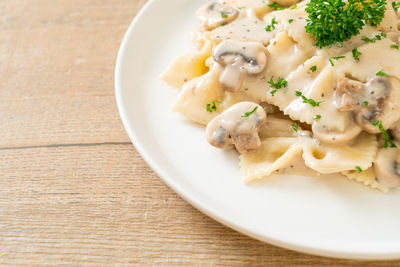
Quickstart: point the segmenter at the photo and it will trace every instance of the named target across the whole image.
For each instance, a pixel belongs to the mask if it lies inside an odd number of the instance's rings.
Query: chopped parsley
[[[355,60],[359,61],[359,56],[361,55],[361,51],[360,53],[357,48],[354,48],[352,51],[352,55]]]
[[[364,42],[371,43],[375,43],[377,39],[375,38],[371,39],[367,37],[364,36],[360,39],[364,41]]]
[[[283,88],[281,87],[286,87],[288,86],[288,82],[283,78],[281,78],[279,77],[276,83],[274,81],[272,77],[271,77],[269,81],[267,82],[272,86],[270,87],[276,88],[270,92],[272,93],[270,94],[274,95],[277,91],[277,90]]]
[[[296,8],[297,8],[297,4],[295,3],[289,8],[292,10]]]
[[[317,70],[317,66],[313,65],[315,66],[310,67],[310,69],[313,73],[314,72]]]
[[[372,39],[364,36],[360,39],[363,40],[365,42],[370,43],[374,43],[378,40],[381,40],[383,36],[385,39],[387,35],[383,32],[382,31],[381,35],[375,35],[374,39],[373,37]]]
[[[303,100],[303,103],[307,103],[314,107],[319,107],[320,105],[323,101],[316,101],[312,99],[306,97],[301,93],[303,92],[297,91],[295,92],[296,96],[301,96]]]
[[[370,105],[369,104],[369,102],[367,101],[363,101],[363,105],[366,106]]]
[[[228,18],[228,16],[225,12],[221,12],[221,17],[224,18]]]
[[[283,10],[284,8],[279,7],[277,2],[272,2],[274,3],[267,5],[270,7],[274,9],[275,10]]]
[[[317,116],[313,116],[315,117],[312,119],[317,120],[321,119],[321,115],[315,115]]]
[[[397,11],[399,9],[400,5],[400,1],[398,2],[392,2],[392,6],[395,11]]]
[[[357,173],[361,173],[362,171],[361,167],[360,166],[356,166],[355,169]]]
[[[396,44],[392,44],[390,47],[390,48],[399,50],[399,46]]]
[[[258,106],[256,106],[252,111],[248,112],[247,111],[244,115],[240,116],[246,118],[248,117],[254,113],[258,108]]]
[[[293,19],[289,19],[288,22],[290,24],[295,20]]]
[[[376,73],[376,76],[380,76],[389,77],[389,74],[385,73],[383,69],[380,69],[382,70],[378,70],[380,71]]]
[[[240,10],[247,8],[244,6],[242,6],[237,8]]]
[[[247,87],[243,89],[245,90],[243,91],[248,91],[249,88]]]
[[[395,143],[393,141],[388,133],[384,128],[382,124],[382,121],[378,120],[379,121],[372,122],[372,125],[380,127],[379,128],[379,129],[383,135],[385,139],[385,141],[383,147],[384,148],[388,148],[390,146],[391,148],[395,148],[397,147]]]
[[[269,32],[274,29],[275,29],[275,25],[278,24],[275,19],[275,17],[271,20],[271,24],[267,26],[266,26],[265,30],[268,32]]]
[[[219,101],[213,101],[210,103],[206,104],[206,109],[207,111],[212,113],[213,111],[217,111],[217,108],[216,104],[218,103],[222,103]]]
[[[377,26],[382,20],[384,16],[386,0],[376,0],[372,1],[368,0],[310,0],[305,10],[308,13],[307,24],[305,28],[307,32],[313,35],[316,41],[315,45],[319,47],[329,46],[336,43],[341,43],[360,33],[360,30],[367,24],[373,26]]]
[[[296,124],[292,124],[292,127],[295,132],[298,132],[298,129],[299,127],[297,123]]]
[[[333,60],[337,60],[345,58],[345,56],[339,56],[335,57],[329,58],[329,63],[330,61],[331,66],[334,66]]]

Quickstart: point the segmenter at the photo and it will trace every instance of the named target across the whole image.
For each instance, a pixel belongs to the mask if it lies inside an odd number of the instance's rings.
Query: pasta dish
[[[200,25],[192,32],[196,50],[179,57],[161,77],[165,82],[179,90],[179,96],[172,110],[181,113],[193,122],[206,126],[205,133],[208,142],[217,148],[228,149],[235,148],[240,154],[240,169],[245,183],[265,178],[272,174],[310,174],[316,175],[337,173],[368,186],[385,192],[400,185],[400,48],[400,2],[389,0],[279,0],[275,2],[263,0],[228,0],[216,2],[210,2],[199,8],[196,15]]]

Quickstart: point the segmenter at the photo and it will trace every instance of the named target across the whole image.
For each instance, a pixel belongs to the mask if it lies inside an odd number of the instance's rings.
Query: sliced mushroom
[[[375,173],[380,183],[384,184],[388,189],[400,186],[400,150],[396,148],[388,148],[386,149],[380,149],[377,154],[376,160],[374,161],[374,165]]]
[[[214,146],[220,148],[230,148],[234,145],[239,152],[242,153],[257,149],[261,146],[261,141],[259,135],[259,129],[266,123],[266,114],[263,108],[258,104],[250,102],[241,102],[232,106],[220,114],[208,123],[206,130],[206,137],[209,143]]]
[[[382,121],[383,127],[387,129],[393,127],[396,122],[400,120],[400,105],[397,104],[398,99],[400,99],[400,81],[394,76],[388,77],[374,77],[366,83],[363,83],[345,78],[339,80],[336,92],[336,105],[339,111],[354,111],[355,113],[356,121],[362,129],[370,133],[378,133],[380,132],[379,128],[371,124],[376,121]]]
[[[348,126],[345,131],[340,131],[336,129],[330,129],[320,123],[315,121],[312,126],[312,131],[315,137],[317,137],[321,142],[331,144],[343,144],[347,143],[352,140],[361,132],[361,128],[353,121],[349,123],[348,122]]]
[[[231,40],[225,40],[216,47],[213,52],[213,57],[215,61],[225,68],[221,75],[219,80],[228,90],[237,91],[240,87],[242,83],[243,75],[247,74],[250,75],[255,75],[261,73],[266,68],[267,62],[266,49],[261,43],[255,42],[243,42]]]
[[[203,23],[204,27],[208,30],[212,30],[219,26],[224,25],[231,22],[236,19],[238,15],[238,11],[232,7],[221,4],[217,2],[211,2],[201,7],[197,12],[197,18]]]

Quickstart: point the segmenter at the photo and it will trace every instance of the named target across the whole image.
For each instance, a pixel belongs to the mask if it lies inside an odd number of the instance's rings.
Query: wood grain
[[[319,266],[323,265],[352,266],[399,266],[400,261],[384,262],[366,262],[332,259],[307,255],[279,248],[251,239],[216,222],[194,209],[168,188],[145,163],[130,143],[120,122],[114,98],[113,75],[115,60],[121,39],[131,20],[146,1],[122,0],[1,0],[0,5],[0,138],[0,264],[11,266],[111,266],[150,265],[227,266]]]

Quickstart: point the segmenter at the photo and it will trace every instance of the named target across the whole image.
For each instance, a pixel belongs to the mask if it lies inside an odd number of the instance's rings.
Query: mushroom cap
[[[392,188],[400,186],[400,150],[396,148],[387,148],[385,149],[380,149],[377,154],[374,164],[375,173],[380,182],[388,188]]]
[[[375,105],[362,106],[356,116],[356,120],[362,129],[370,133],[379,133],[380,131],[378,127],[372,124],[374,121],[381,121],[384,128],[387,129],[392,128],[400,119],[400,106],[398,102],[400,98],[400,80],[393,76],[388,77],[377,77],[371,80],[367,85],[371,94],[377,95]]]
[[[224,25],[231,22],[236,19],[239,13],[235,8],[215,2],[210,2],[201,7],[196,13],[197,17],[207,30],[212,30],[219,26]]]
[[[250,102],[241,102],[232,106],[217,116],[208,123],[206,130],[206,137],[209,143],[215,147],[228,149],[234,145],[241,154],[252,150],[258,149],[261,145],[261,141],[258,134],[259,130],[266,122],[266,114],[264,110],[260,105]]]
[[[352,120],[349,124],[345,131],[340,131],[336,129],[329,129],[325,128],[319,123],[315,121],[312,126],[312,131],[314,136],[318,138],[321,142],[329,144],[343,144],[347,143],[355,138],[361,132],[361,128]]]
[[[257,74],[262,72],[265,68],[267,64],[266,48],[262,44],[258,42],[244,42],[232,40],[225,40],[215,47],[213,53],[213,57],[216,62],[223,66],[230,65],[235,65],[242,70],[246,70],[248,74]]]

